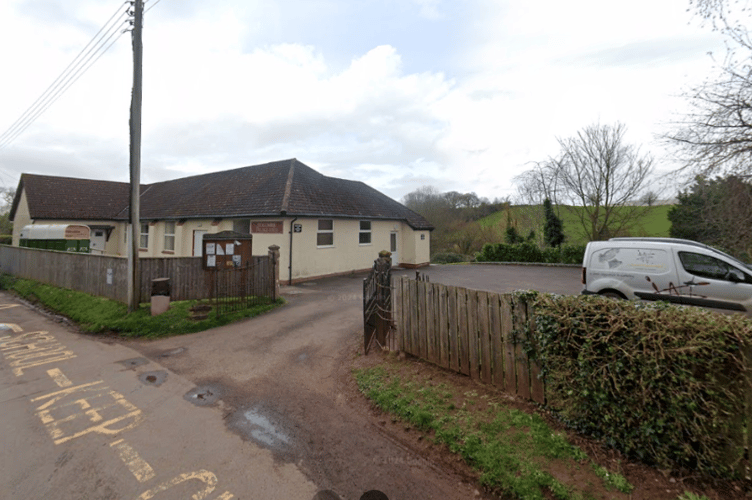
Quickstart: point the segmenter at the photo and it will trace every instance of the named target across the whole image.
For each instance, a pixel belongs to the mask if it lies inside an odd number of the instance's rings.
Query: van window
[[[735,267],[711,256],[689,252],[678,252],[679,257],[683,267],[687,272],[696,276],[710,279],[731,281],[728,276],[729,271],[734,270],[740,275],[744,277],[744,281],[748,283],[752,283],[752,278],[748,275]]]

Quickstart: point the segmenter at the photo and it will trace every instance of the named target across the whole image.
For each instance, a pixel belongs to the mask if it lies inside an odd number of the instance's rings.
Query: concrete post
[[[268,249],[269,258],[272,266],[273,292],[273,296],[272,298],[275,302],[279,297],[279,284],[280,270],[279,266],[280,252],[280,247],[276,245],[270,245]]]

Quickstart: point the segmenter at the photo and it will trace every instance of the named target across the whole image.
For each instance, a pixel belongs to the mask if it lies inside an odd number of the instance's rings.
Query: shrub
[[[584,254],[584,246],[572,246],[550,247],[542,250],[536,245],[530,242],[525,242],[512,245],[501,243],[496,244],[486,243],[481,250],[476,256],[476,261],[481,262],[497,262],[556,263],[579,264],[582,262]]]
[[[461,254],[450,252],[443,252],[434,254],[431,258],[431,262],[439,264],[445,264],[465,262],[468,260],[467,257]]]

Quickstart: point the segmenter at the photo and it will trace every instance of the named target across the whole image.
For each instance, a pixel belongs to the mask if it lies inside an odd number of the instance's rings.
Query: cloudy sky
[[[269,0],[148,0],[144,31],[142,183],[152,182],[295,157],[326,175],[364,181],[396,199],[427,184],[442,190],[473,191],[490,199],[516,195],[512,179],[536,162],[558,153],[556,137],[567,138],[589,124],[623,122],[628,128],[627,140],[656,155],[660,169],[672,168],[657,138],[687,107],[680,93],[714,73],[711,52],[722,59],[722,40],[687,11],[688,0],[609,2],[601,0]],[[0,187],[15,187],[22,172],[128,182],[128,122],[132,76],[131,34],[126,33],[28,128],[0,150]],[[116,0],[3,0],[0,4],[0,44],[3,48],[0,84],[0,134],[8,130],[47,89],[114,14],[126,8]]]

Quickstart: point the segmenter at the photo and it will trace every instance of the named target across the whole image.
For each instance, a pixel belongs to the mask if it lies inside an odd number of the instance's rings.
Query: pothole
[[[156,371],[144,373],[139,376],[139,380],[146,385],[159,386],[163,384],[166,380],[167,376],[167,371]]]
[[[198,406],[207,406],[216,402],[219,398],[221,394],[218,388],[213,386],[203,386],[194,388],[184,395],[184,399],[185,399]]]
[[[119,361],[117,362],[122,365],[128,369],[134,369],[139,366],[145,365],[150,361],[145,358],[133,358]]]

